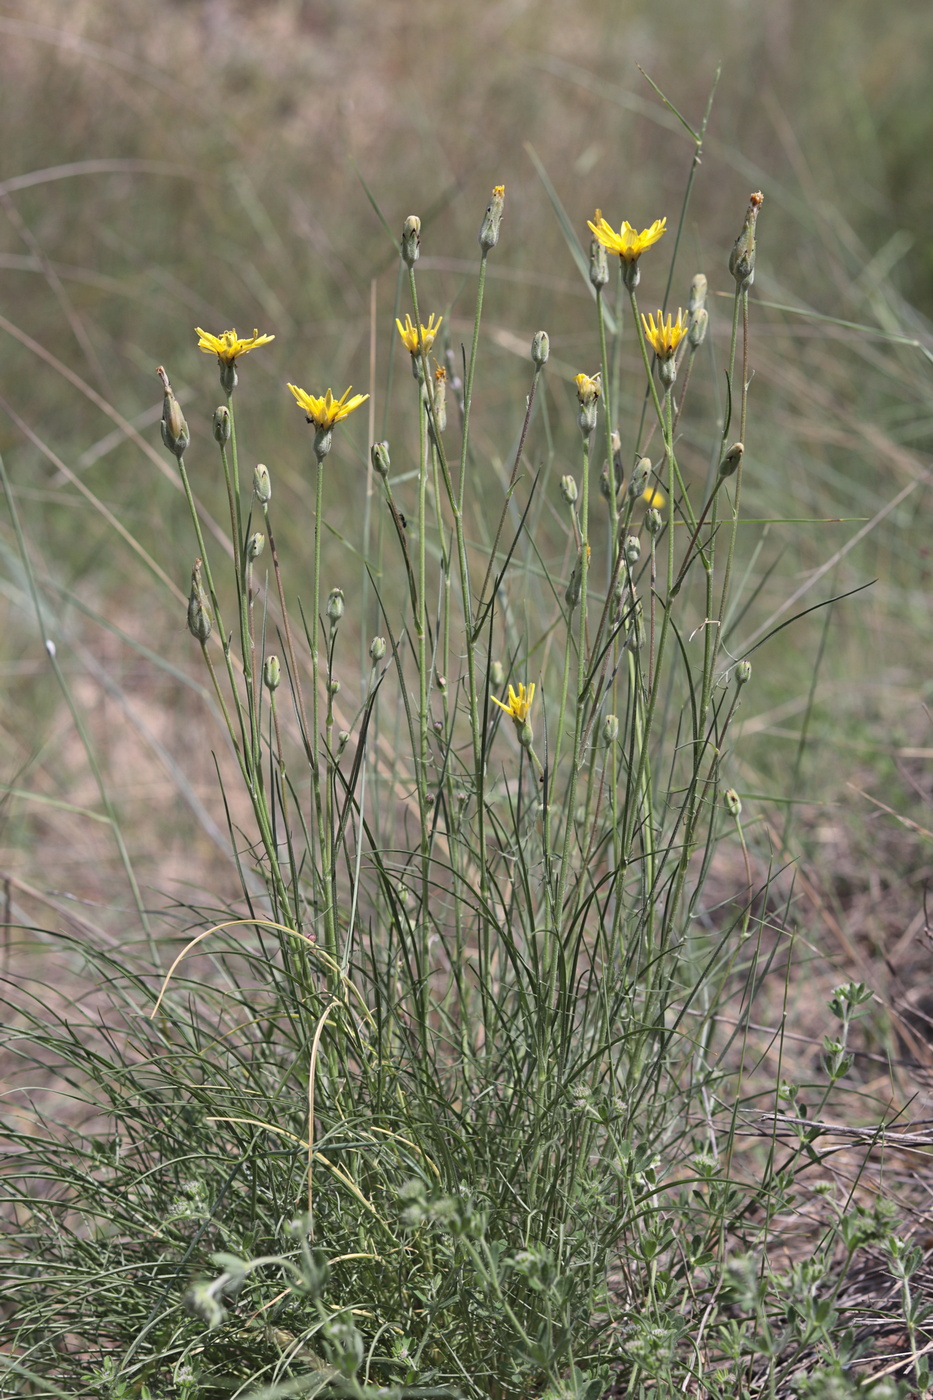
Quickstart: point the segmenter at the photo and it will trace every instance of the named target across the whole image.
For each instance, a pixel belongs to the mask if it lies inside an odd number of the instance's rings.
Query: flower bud
[[[326,609],[326,615],[333,630],[344,615],[344,595],[342,589],[336,588],[329,593]]]
[[[596,428],[597,420],[597,406],[601,391],[601,375],[598,371],[593,377],[582,373],[575,376],[579,406],[578,425],[584,438],[588,438]]]
[[[593,288],[600,289],[608,283],[609,277],[608,256],[606,247],[594,236],[590,241],[589,254],[589,279]],[[597,209],[594,221],[598,224],[601,218],[601,211]]]
[[[616,715],[610,714],[604,718],[602,729],[602,738],[605,746],[609,747],[617,741],[619,732],[619,721]]]
[[[728,478],[736,472],[744,454],[744,443],[736,442],[729,449],[719,465],[719,475],[720,479]]]
[[[167,449],[179,459],[184,455],[190,440],[190,435],[187,424],[164,369],[160,366],[157,371],[163,386],[163,410],[161,422],[161,431],[163,442]]]
[[[576,502],[578,494],[577,485],[573,476],[569,474],[562,476],[560,485],[563,498],[568,505],[572,505]]]
[[[736,684],[741,687],[748,683],[751,677],[752,671],[751,663],[746,660],[741,660],[736,667],[735,676]]]
[[[701,273],[697,273],[692,280],[690,293],[688,301],[688,313],[692,313],[705,307],[708,288],[708,282],[706,276]]]
[[[373,467],[376,473],[384,478],[388,477],[390,465],[389,447],[387,442],[380,442],[372,445],[371,452],[371,459]]]
[[[265,535],[260,532],[256,532],[250,536],[247,545],[247,559],[251,562],[255,561],[261,554],[265,545]]]
[[[279,658],[275,655],[270,655],[265,660],[263,667],[263,680],[266,687],[270,692],[274,692],[279,686],[281,681],[281,668]]]
[[[651,470],[651,461],[646,457],[636,459],[628,487],[628,496],[634,500],[642,495],[649,481]]]
[[[327,682],[327,694],[332,697],[339,693],[341,688],[341,684],[339,680],[333,679]]]
[[[500,228],[503,213],[505,189],[504,185],[498,185],[494,188],[484,216],[479,234],[479,243],[485,253],[495,247],[499,240]]]
[[[541,369],[546,363],[549,356],[549,338],[547,333],[543,330],[535,333],[531,347],[531,357],[536,368]]]
[[[254,470],[253,477],[253,491],[258,502],[263,505],[267,505],[271,498],[271,480],[267,467],[259,463]]]
[[[609,502],[614,501],[615,493],[610,483],[609,466],[605,462],[600,472],[599,483],[599,489],[602,496]]]
[[[343,754],[350,739],[350,733],[347,731],[340,731],[338,736],[337,757],[338,758]]]
[[[612,466],[616,492],[621,491],[624,481],[624,472],[622,456],[621,435],[618,429],[612,430],[610,438],[612,455]]]
[[[741,816],[742,810],[742,804],[741,799],[734,788],[727,788],[723,794],[724,805],[731,816],[737,818]]]
[[[742,231],[737,239],[729,259],[729,271],[733,276],[740,291],[746,291],[751,285],[754,279],[756,249],[755,234],[757,219],[763,200],[763,195],[758,192],[751,195]]]
[[[663,522],[660,512],[656,507],[652,507],[647,510],[644,521],[645,527],[649,534],[654,537],[658,536],[662,528]]]
[[[187,612],[187,624],[190,632],[202,645],[206,643],[212,631],[213,619],[210,603],[201,581],[202,560],[198,558],[193,568]]]
[[[692,350],[696,350],[704,341],[708,327],[708,312],[704,306],[689,313],[688,322],[688,342]]]
[[[213,415],[212,429],[215,441],[223,447],[229,442],[231,434],[231,419],[228,407],[223,405],[216,408]]]
[[[625,559],[627,564],[632,567],[637,563],[640,558],[641,552],[641,544],[638,537],[632,535],[625,539],[623,550]]]
[[[420,237],[421,221],[418,216],[412,215],[407,217],[403,225],[401,244],[401,255],[403,260],[409,268],[413,268],[420,255]]]
[[[386,639],[381,636],[377,636],[372,639],[369,649],[369,654],[373,663],[376,664],[383,659],[386,653],[387,646]]]
[[[432,431],[435,426],[438,432],[445,432],[447,425],[447,405],[446,400],[447,380],[446,371],[443,367],[439,366],[435,369],[433,399],[433,412]]]

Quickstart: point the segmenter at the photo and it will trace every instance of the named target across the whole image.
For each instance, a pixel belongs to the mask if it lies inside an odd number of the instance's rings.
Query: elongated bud
[[[737,686],[744,686],[750,680],[752,672],[752,667],[750,661],[743,660],[738,663],[735,673],[735,678]]]
[[[651,536],[657,537],[662,529],[663,521],[659,510],[654,507],[650,507],[646,513],[644,523],[646,529]]]
[[[390,466],[389,446],[387,442],[380,442],[372,445],[371,452],[371,459],[374,470],[377,474],[384,478],[388,477]]]
[[[225,405],[215,409],[212,424],[214,440],[224,447],[229,441],[231,434],[231,422],[229,410]]]
[[[259,463],[254,470],[253,479],[253,489],[255,497],[260,504],[265,505],[271,500],[271,481],[269,472],[265,465]]]
[[[634,500],[642,495],[649,481],[651,470],[651,461],[646,457],[636,459],[628,487],[628,496]]]
[[[640,558],[641,552],[641,544],[638,536],[629,536],[625,539],[623,552],[627,564],[632,567],[637,563]]]
[[[740,442],[736,442],[728,449],[719,466],[719,475],[720,479],[728,478],[736,472],[744,454],[744,445]]]
[[[589,250],[589,279],[593,288],[600,289],[608,283],[609,279],[608,254],[604,245],[595,237],[591,238]],[[594,222],[598,224],[601,218],[601,210],[597,209]]]
[[[575,376],[579,406],[578,425],[583,436],[587,439],[597,427],[597,408],[601,390],[601,373],[591,376],[581,373]]]
[[[622,455],[621,436],[619,430],[612,430],[610,439],[612,455],[612,468],[616,492],[621,491],[624,483],[624,472]]]
[[[692,313],[705,307],[708,290],[708,279],[703,273],[697,273],[692,280],[690,293],[688,301],[688,313]]]
[[[617,741],[619,732],[619,721],[617,716],[613,714],[609,714],[604,718],[602,729],[602,739],[605,746],[609,747]]]
[[[494,188],[484,216],[478,238],[481,247],[485,253],[495,247],[499,239],[501,222],[503,213],[505,189],[504,185],[498,185]]]
[[[247,558],[250,562],[254,562],[261,554],[265,546],[265,535],[260,532],[256,532],[249,537],[247,544]]]
[[[179,459],[184,455],[190,440],[190,435],[186,421],[172,389],[165,369],[160,366],[157,373],[163,386],[163,410],[161,422],[161,431],[163,442],[167,449]]]
[[[615,500],[615,492],[610,481],[609,463],[604,463],[600,473],[599,484],[600,493],[609,503]]]
[[[447,425],[447,380],[446,369],[438,365],[435,371],[434,382],[433,414],[432,431],[436,424],[437,432],[445,432]]]
[[[740,796],[734,788],[729,788],[724,791],[723,796],[724,805],[731,816],[735,818],[741,817],[742,809],[742,804]]]
[[[377,636],[372,639],[369,649],[370,659],[375,664],[382,660],[386,653],[387,646],[386,639],[381,636]]]
[[[344,615],[344,595],[342,589],[336,588],[329,593],[326,612],[332,631]]]
[[[213,628],[213,618],[210,603],[201,581],[202,560],[198,558],[192,572],[191,584],[187,612],[187,624],[192,636],[203,645],[207,642]]]
[[[755,234],[757,218],[763,203],[763,196],[760,191],[751,195],[742,231],[737,239],[729,259],[729,269],[735,280],[739,290],[744,291],[750,287],[754,279],[756,248]]]
[[[401,242],[401,255],[403,260],[409,268],[413,268],[420,255],[420,239],[421,221],[418,216],[411,215],[406,218],[403,226]]]
[[[274,692],[279,686],[281,681],[281,668],[279,658],[275,655],[271,655],[266,658],[263,668],[263,680],[266,687],[270,692]]]
[[[704,306],[694,311],[690,311],[688,321],[688,343],[693,351],[698,349],[705,339],[708,327],[708,312]]]
[[[549,357],[549,337],[545,331],[541,330],[534,334],[531,349],[531,357],[536,368],[540,369],[545,365]]]
[[[572,475],[566,474],[561,479],[560,487],[563,498],[568,505],[573,505],[576,501],[578,497],[578,490],[576,482]]]

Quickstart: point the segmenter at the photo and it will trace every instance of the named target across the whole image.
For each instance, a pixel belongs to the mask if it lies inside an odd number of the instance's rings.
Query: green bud
[[[720,479],[728,478],[736,472],[744,454],[744,446],[742,442],[736,442],[729,449],[719,465],[719,475]]]
[[[336,588],[329,593],[326,609],[326,614],[332,630],[336,627],[344,614],[344,595],[342,589]]]
[[[657,508],[651,507],[646,512],[644,523],[646,529],[651,536],[656,537],[660,533],[663,523],[662,517],[660,512]]]
[[[341,684],[339,680],[334,679],[329,681],[327,684],[327,692],[332,697],[338,693],[341,688]]]
[[[263,668],[263,680],[266,687],[270,692],[274,692],[281,683],[281,668],[279,658],[275,655],[271,655],[266,658]]]
[[[253,479],[253,491],[258,502],[263,505],[267,504],[271,499],[271,480],[268,470],[265,465],[259,463],[254,470]]]
[[[732,788],[727,788],[723,794],[724,805],[729,813],[733,818],[737,818],[741,816],[742,810],[742,802],[736,790]]]
[[[708,312],[704,306],[689,313],[688,322],[688,342],[692,350],[696,350],[704,341],[708,327]]]
[[[628,494],[631,499],[636,500],[642,495],[649,482],[652,465],[648,457],[643,457],[636,460],[628,487]]]
[[[224,446],[229,442],[231,434],[231,417],[228,408],[224,405],[215,409],[213,416],[213,434],[215,441]]]
[[[688,301],[688,315],[705,307],[708,288],[708,282],[705,274],[697,273],[692,280],[690,293]]]
[[[494,660],[491,665],[489,676],[491,687],[497,690],[501,689],[505,680],[505,671],[502,662],[498,660]]]
[[[531,349],[531,357],[535,366],[540,369],[546,364],[549,356],[549,337],[545,331],[539,331],[534,334]]]
[[[641,552],[641,544],[638,536],[629,536],[625,539],[624,546],[624,556],[627,563],[630,567],[634,566],[640,558]]]
[[[247,543],[247,559],[251,562],[255,561],[262,553],[265,545],[265,535],[260,532],[255,532],[249,539]]]
[[[741,687],[748,683],[751,678],[752,670],[751,663],[746,660],[741,660],[736,667],[735,676],[736,684]]]
[[[601,375],[598,371],[593,377],[582,373],[575,376],[579,406],[578,425],[584,438],[588,438],[596,428],[597,420],[598,403],[601,391]]]
[[[729,260],[729,270],[735,280],[739,290],[744,291],[750,287],[754,279],[756,249],[755,234],[757,219],[763,200],[763,195],[758,192],[751,195],[742,230],[736,241]]]
[[[406,265],[411,269],[420,256],[420,237],[421,221],[418,216],[412,215],[406,218],[403,227],[401,242],[401,256]]]
[[[186,421],[172,389],[165,370],[160,366],[157,371],[163,386],[163,410],[161,422],[161,431],[163,442],[167,449],[179,459],[184,455],[190,440],[190,435]]]
[[[566,504],[571,505],[575,503],[577,499],[578,493],[577,485],[572,475],[568,474],[561,477],[561,492]]]
[[[608,283],[609,277],[608,257],[606,247],[594,236],[590,241],[589,256],[589,279],[593,288],[600,289]]]
[[[386,653],[387,646],[386,639],[381,636],[377,636],[372,639],[369,650],[370,657],[373,663],[376,664],[383,659]]]
[[[616,715],[610,714],[605,717],[602,728],[602,738],[605,746],[609,747],[617,741],[619,732],[619,721]]]
[[[375,473],[387,479],[390,467],[389,447],[387,442],[380,442],[372,445],[371,450],[371,460]]]
[[[505,188],[502,184],[494,188],[484,216],[478,238],[480,245],[484,252],[488,252],[498,243],[503,212]]]
[[[203,645],[207,642],[213,628],[213,617],[209,600],[201,582],[202,559],[198,558],[192,571],[191,584],[187,612],[187,625],[192,635]]]
[[[338,736],[337,758],[339,758],[345,750],[350,738],[350,733],[347,731],[341,731]]]

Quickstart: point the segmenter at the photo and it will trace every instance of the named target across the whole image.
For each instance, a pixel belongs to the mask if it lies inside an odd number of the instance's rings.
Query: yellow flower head
[[[679,308],[676,321],[673,321],[671,313],[667,315],[666,322],[660,309],[657,313],[657,325],[652,314],[647,318],[642,314],[641,318],[646,338],[661,360],[670,360],[674,355],[681,341],[688,331],[688,324],[683,321],[683,312]]]
[[[620,231],[616,233],[606,219],[602,217],[601,210],[596,210],[596,223],[588,221],[588,226],[599,241],[611,252],[617,253],[624,262],[634,263],[644,251],[658,241],[666,231],[666,217],[655,221],[647,228],[639,232],[625,220]]]
[[[601,375],[598,371],[594,376],[589,376],[584,373],[577,374],[574,378],[580,404],[587,406],[593,404],[599,398],[601,391]]]
[[[221,336],[216,336],[207,332],[200,328],[195,328],[199,337],[198,348],[205,353],[215,353],[221,365],[231,366],[239,356],[274,340],[274,335],[259,335],[255,329],[253,336],[248,338],[239,338],[235,329],[223,332]]]
[[[290,383],[288,387],[308,418],[321,433],[328,432],[338,423],[349,416],[352,412],[368,400],[369,396],[357,394],[350,398],[352,387],[348,388],[339,400],[335,400],[329,387],[324,397],[316,398]]]
[[[427,326],[416,327],[411,320],[410,315],[406,312],[404,325],[400,320],[396,319],[396,324],[403,343],[413,356],[418,354],[422,344],[426,353],[432,347],[443,320],[443,315],[436,321],[432,312]]]
[[[510,684],[508,693],[509,697],[509,704],[504,704],[493,696],[489,697],[511,717],[519,728],[523,727],[528,721],[536,684],[532,683],[527,690],[523,683],[518,686],[518,693]]]

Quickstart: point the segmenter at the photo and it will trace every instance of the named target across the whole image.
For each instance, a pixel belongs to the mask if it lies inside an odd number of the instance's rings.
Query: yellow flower
[[[577,388],[578,397],[580,404],[586,406],[594,404],[601,394],[601,373],[597,372],[594,376],[589,376],[584,373],[579,373],[573,378]]]
[[[638,232],[627,221],[623,222],[620,232],[616,233],[606,219],[602,217],[601,210],[596,210],[596,223],[588,221],[588,226],[596,237],[609,251],[617,253],[624,262],[634,263],[644,251],[658,241],[666,231],[666,217],[655,221],[649,227]]]
[[[430,315],[428,325],[417,327],[412,323],[410,315],[406,313],[404,326],[400,320],[396,319],[396,324],[403,343],[413,356],[418,354],[421,344],[427,353],[432,347],[444,317],[438,318],[436,325],[434,314]]]
[[[316,398],[294,385],[287,384],[299,405],[305,412],[309,420],[322,433],[330,431],[335,425],[345,419],[356,409],[369,399],[369,395],[358,394],[350,398],[352,386],[348,388],[339,400],[335,400],[329,387],[324,397]]]
[[[663,493],[659,488],[649,485],[644,490],[640,496],[649,508],[662,509],[666,503],[666,498]]]
[[[239,356],[274,340],[274,335],[259,335],[256,329],[250,338],[239,338],[235,329],[226,331],[220,336],[213,335],[200,328],[195,328],[199,337],[198,348],[206,353],[215,353],[222,365],[232,365]]]
[[[641,318],[646,338],[660,359],[667,360],[672,358],[688,329],[688,325],[683,320],[683,312],[679,308],[676,321],[673,321],[671,313],[667,314],[666,323],[660,308],[657,313],[657,325],[652,314],[647,318],[642,314]]]
[[[536,684],[532,683],[526,691],[524,684],[520,684],[517,693],[510,684],[509,689],[509,703],[505,704],[493,696],[489,697],[511,717],[518,727],[523,727],[528,721]]]

